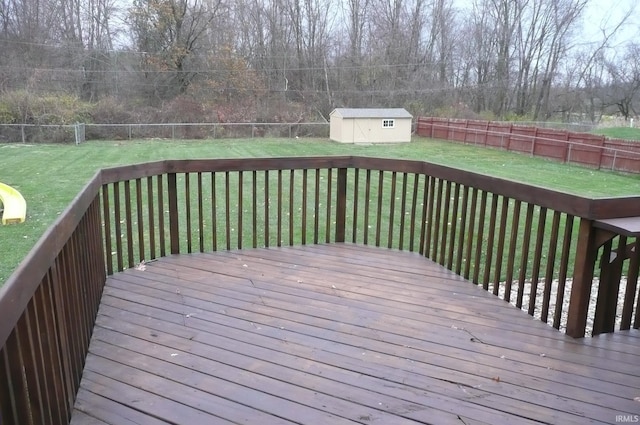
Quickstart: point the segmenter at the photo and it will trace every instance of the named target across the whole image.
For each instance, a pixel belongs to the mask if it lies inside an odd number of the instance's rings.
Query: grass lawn
[[[358,146],[337,144],[323,139],[261,139],[239,140],[171,141],[164,140],[120,142],[91,142],[81,145],[44,145],[0,144],[0,181],[18,189],[27,201],[27,220],[24,224],[0,226],[0,285],[5,280],[44,232],[97,170],[106,167],[164,159],[198,158],[267,157],[333,155],[356,155],[423,160],[591,197],[640,195],[640,176],[594,170],[492,149],[480,149],[473,146],[417,138],[411,144]]]
[[[610,128],[601,128],[594,131],[593,133],[603,135],[610,138],[617,139],[631,140],[636,141],[640,141],[640,128],[620,127],[612,127]]]

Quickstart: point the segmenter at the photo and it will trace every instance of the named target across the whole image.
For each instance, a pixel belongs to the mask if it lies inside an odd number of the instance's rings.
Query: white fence
[[[122,140],[145,139],[177,139],[181,140],[192,139],[248,138],[267,137],[329,137],[329,123],[323,122],[299,122],[297,123],[167,123],[145,124],[90,124],[58,125],[16,124],[0,124],[0,143],[81,143],[87,140]]]

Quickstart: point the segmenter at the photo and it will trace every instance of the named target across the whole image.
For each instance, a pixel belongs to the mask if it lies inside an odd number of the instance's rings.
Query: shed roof
[[[337,108],[332,111],[330,115],[334,115],[335,114],[343,118],[412,118],[412,116],[409,112],[402,108]]]

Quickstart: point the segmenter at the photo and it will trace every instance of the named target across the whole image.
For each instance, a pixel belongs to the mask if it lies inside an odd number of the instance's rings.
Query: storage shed
[[[412,126],[412,115],[403,108],[336,108],[330,114],[330,139],[342,143],[387,143],[410,142]]]

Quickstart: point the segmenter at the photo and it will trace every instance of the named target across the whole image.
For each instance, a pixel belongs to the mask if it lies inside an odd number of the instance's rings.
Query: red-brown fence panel
[[[495,147],[504,149],[508,146],[512,125],[508,124],[494,122],[490,122],[487,127],[487,131],[486,146]]]
[[[491,147],[543,157],[563,162],[579,164],[584,166],[636,173],[640,173],[640,143],[614,139],[607,139],[603,136],[586,133],[577,133],[560,130],[516,125],[498,122],[474,120],[466,120],[426,117],[419,117],[417,127],[417,134],[421,136]]]
[[[585,133],[573,133],[569,133],[569,149],[567,153],[567,162],[576,163],[587,166],[591,166],[595,168],[600,168],[603,151],[602,147],[606,137],[599,135],[593,135]]]
[[[536,135],[534,149],[530,152],[535,156],[540,156],[557,160],[562,162],[566,162],[569,145],[567,141],[569,137],[568,131],[552,129],[538,128]]]
[[[525,153],[532,153],[536,144],[536,135],[537,131],[536,127],[512,126],[511,136],[508,140],[508,143],[505,149],[516,152]]]
[[[640,173],[640,143],[636,142],[632,142],[616,139],[606,139],[603,144],[604,147],[601,165],[601,168],[637,173]]]

